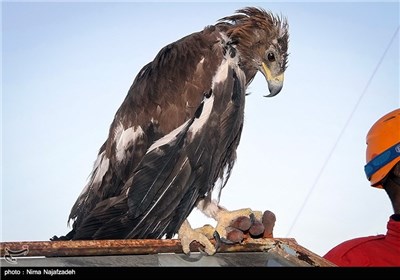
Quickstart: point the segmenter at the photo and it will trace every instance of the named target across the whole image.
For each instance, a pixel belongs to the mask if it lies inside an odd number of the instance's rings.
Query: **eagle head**
[[[219,22],[229,23],[226,32],[232,44],[239,50],[241,57],[241,68],[245,71],[248,85],[259,70],[262,73],[268,82],[269,93],[265,97],[271,97],[277,95],[283,87],[284,73],[287,67],[288,47],[289,36],[288,29],[288,24],[286,19],[275,15],[260,8],[248,7],[236,11],[235,15],[222,18]]]

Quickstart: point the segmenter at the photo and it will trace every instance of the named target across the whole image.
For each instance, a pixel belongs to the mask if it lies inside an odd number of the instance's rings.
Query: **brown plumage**
[[[151,62],[144,66],[136,77],[125,99],[116,113],[107,139],[100,149],[89,181],[72,208],[69,218],[74,221],[72,231],[65,236],[53,240],[68,239],[170,238],[177,232],[194,207],[201,204],[204,212],[210,216],[211,193],[218,183],[223,187],[228,179],[236,158],[236,152],[242,131],[246,88],[259,70],[267,79],[271,96],[278,94],[282,87],[283,77],[287,62],[288,28],[286,21],[262,9],[248,7],[237,11],[235,15],[223,18],[217,24],[183,38],[164,47]]]

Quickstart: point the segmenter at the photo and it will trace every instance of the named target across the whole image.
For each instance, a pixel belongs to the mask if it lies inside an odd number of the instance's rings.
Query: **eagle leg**
[[[209,228],[212,226],[207,225],[195,230],[191,227],[189,222],[186,219],[181,226],[178,232],[178,237],[181,242],[183,252],[187,255],[191,254],[190,253],[190,244],[194,241],[198,242],[204,246],[204,250],[207,255],[214,255],[216,251],[216,247],[212,244],[209,237],[211,231],[211,238],[212,238],[214,230]]]

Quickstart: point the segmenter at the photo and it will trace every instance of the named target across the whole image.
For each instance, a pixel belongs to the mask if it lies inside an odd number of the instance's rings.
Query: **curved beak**
[[[278,94],[281,90],[283,86],[284,77],[284,73],[282,73],[274,77],[269,69],[263,61],[262,66],[260,70],[265,77],[268,83],[268,87],[270,92],[270,94],[263,96],[266,97],[272,97]]]

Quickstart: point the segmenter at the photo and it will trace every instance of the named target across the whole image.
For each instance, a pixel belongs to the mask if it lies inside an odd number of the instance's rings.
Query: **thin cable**
[[[300,209],[295,217],[293,222],[286,236],[290,236],[291,232],[304,209],[322,174],[331,158],[338,144],[349,124],[362,99],[365,95],[373,79],[384,59],[386,55],[398,33],[400,28],[400,24],[395,31],[390,41],[374,70],[365,87],[357,101],[345,124],[342,129],[333,146],[322,166],[312,186],[308,192],[306,197]]]

